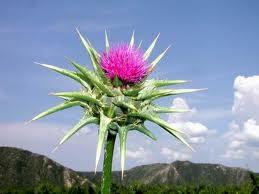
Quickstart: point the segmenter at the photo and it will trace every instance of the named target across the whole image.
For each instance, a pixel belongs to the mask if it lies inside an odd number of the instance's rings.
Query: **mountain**
[[[81,185],[88,186],[88,188],[93,189],[95,188],[95,185],[84,176],[79,174],[76,172],[59,164],[48,158],[42,155],[37,154],[24,150],[16,148],[6,147],[0,147],[0,190],[8,187],[13,188],[19,188],[34,187],[43,182],[47,182],[57,186],[66,187],[70,187],[74,185]]]
[[[170,164],[162,163],[164,164],[154,164],[138,166],[126,171],[123,181],[121,181],[121,176],[120,172],[113,172],[113,178],[114,182],[121,184],[130,184],[136,181],[145,184],[165,184],[170,185],[193,184],[209,184],[217,186],[230,185],[239,185],[244,183],[251,182],[251,172],[247,170],[240,168],[236,168],[228,167],[218,164],[212,164],[194,163],[187,161],[176,161]],[[91,180],[95,182],[100,181],[101,173],[97,173],[95,176],[93,172],[81,172],[81,174],[85,175]]]
[[[0,190],[9,187],[35,187],[38,183],[46,182],[63,187],[70,187],[77,184],[86,186],[92,189],[96,188],[95,184],[101,180],[101,172],[97,172],[96,176],[93,172],[77,172],[63,166],[44,156],[20,149],[7,147],[0,147]],[[215,186],[222,185],[238,185],[249,182],[257,181],[259,175],[244,169],[227,167],[219,164],[208,164],[194,163],[187,161],[176,161],[170,164],[162,163],[138,166],[126,171],[123,181],[121,179],[121,172],[117,171],[113,172],[113,181],[118,184],[123,184],[125,185],[137,182],[144,184],[158,184],[175,185],[198,184],[210,184]]]

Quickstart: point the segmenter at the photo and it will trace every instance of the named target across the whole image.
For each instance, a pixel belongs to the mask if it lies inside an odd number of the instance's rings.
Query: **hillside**
[[[114,182],[119,183],[126,184],[130,184],[136,181],[145,184],[165,184],[169,185],[190,184],[209,184],[217,186],[230,185],[239,185],[243,183],[251,182],[250,172],[244,169],[240,168],[234,168],[228,167],[218,164],[204,164],[194,163],[187,161],[176,161],[170,164],[152,164],[148,165],[138,166],[126,171],[123,181],[121,181],[120,172],[114,172],[113,175]],[[95,176],[93,172],[82,172],[82,174],[86,175],[90,180],[99,182],[102,173],[97,173]]]
[[[258,174],[250,172],[244,169],[227,167],[219,164],[204,164],[194,163],[187,161],[176,161],[170,164],[154,164],[138,166],[126,171],[123,181],[121,180],[120,171],[113,172],[113,181],[118,184],[128,185],[137,182],[141,184],[149,185],[162,184],[171,186],[176,185],[192,185],[207,184],[216,186],[233,185],[241,185],[244,183],[256,181],[257,183]],[[74,185],[83,185],[95,189],[95,184],[101,180],[101,172],[97,172],[96,176],[93,172],[77,172],[63,166],[44,156],[20,149],[7,147],[0,147],[0,190],[7,187],[17,188],[21,187],[34,187],[43,182],[47,182],[62,187],[70,187]]]
[[[63,166],[44,156],[37,154],[24,150],[16,148],[6,147],[0,147],[0,190],[4,188],[12,187],[13,188],[34,187],[43,182],[48,182],[55,185],[62,187],[70,187],[77,184],[87,186],[93,188],[96,186],[91,182],[84,176],[79,174],[72,170]]]

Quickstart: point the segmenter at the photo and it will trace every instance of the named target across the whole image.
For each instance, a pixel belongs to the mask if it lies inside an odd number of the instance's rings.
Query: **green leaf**
[[[142,89],[142,87],[138,86],[133,86],[127,89],[122,89],[122,93],[126,96],[137,96],[138,94]]]
[[[165,130],[176,138],[181,142],[187,146],[187,147],[193,151],[195,150],[191,147],[191,145],[181,136],[183,135],[181,135],[177,132],[173,131],[169,128],[164,128]]]
[[[160,34],[158,34],[151,44],[147,50],[144,54],[143,56],[144,60],[148,59],[148,58],[150,55],[155,45]]]
[[[108,38],[106,30],[105,31],[105,42],[106,52],[110,51],[109,50],[109,46],[110,48]]]
[[[133,30],[132,36],[130,42],[129,47],[132,48],[134,44],[134,36],[135,32]]]
[[[85,113],[84,115],[76,125],[66,133],[64,137],[63,137],[59,143],[59,145],[63,144],[66,141],[73,135],[82,128],[88,124],[95,123],[93,124],[97,124],[99,123],[99,119],[95,117],[91,117],[91,116],[89,117],[88,113]]]
[[[122,175],[121,173],[122,180],[123,178],[125,166],[126,150],[126,146],[127,136],[129,128],[126,126],[121,126],[123,127],[119,127],[119,132],[118,130],[120,141],[120,154],[121,170]]]
[[[112,82],[115,87],[119,87],[123,85],[123,84],[120,80],[117,75],[116,75],[113,80],[113,82]]]
[[[154,140],[157,140],[154,134],[143,125],[145,124],[140,124],[131,129],[132,130],[136,130],[140,132]]]
[[[70,59],[70,63],[77,69],[88,79],[92,82],[91,83],[101,90],[103,92],[109,96],[114,96],[114,95],[110,88],[100,81],[96,75],[85,67],[82,66],[75,62],[71,60]]]
[[[51,108],[46,111],[43,112],[34,117],[31,121],[34,121],[41,118],[56,112],[66,109],[71,107],[80,105],[80,102],[76,101],[71,101],[73,102],[65,102]]]
[[[47,68],[59,73],[66,76],[71,78],[78,82],[83,86],[88,89],[90,89],[90,87],[87,82],[86,82],[82,79],[74,72],[64,69],[50,65],[46,64],[43,64],[35,62],[35,63]]]
[[[129,116],[140,117],[138,118],[146,119],[158,125],[164,129],[169,133],[175,137],[191,149],[193,150],[192,148],[185,140],[180,134],[184,134],[183,132],[178,130],[174,128],[168,123],[165,121],[161,119],[157,116],[152,114],[143,113],[139,112],[134,112],[136,113],[130,113]]]
[[[152,111],[154,111],[156,113],[181,113],[188,112],[191,110],[183,109],[171,108],[158,106],[156,105],[157,106],[152,106]]]
[[[76,29],[79,36],[81,40],[81,41],[88,53],[90,58],[95,71],[98,75],[99,76],[100,76],[103,81],[108,84],[109,82],[109,81],[105,74],[100,66],[99,61],[99,55],[96,50],[92,47],[89,41],[86,41],[79,31],[80,30]]]
[[[167,51],[171,46],[167,47],[153,62],[151,62],[151,66],[150,71],[154,71],[153,70],[157,64],[163,57]]]
[[[107,117],[101,112],[100,113],[100,125],[98,133],[98,141],[96,155],[95,173],[97,170],[97,169],[99,161],[101,155],[101,151],[105,140],[105,137],[107,133],[109,124],[111,123],[112,119],[111,119]]]
[[[128,102],[116,100],[112,103],[115,105],[122,108],[128,108],[132,110],[137,110],[135,106],[132,104]]]
[[[176,129],[172,128],[172,126],[168,123],[157,116],[149,112],[148,113],[138,112],[132,112],[128,114],[130,115],[129,116],[137,117],[148,120],[157,124],[158,125],[163,128],[168,128],[179,133],[184,133]]]
[[[200,91],[206,90],[204,89],[162,89],[158,90],[152,89],[154,90],[149,89],[145,89],[140,92],[137,98],[137,100],[141,100],[150,99],[155,100],[155,99],[171,95],[177,95],[181,94],[190,93]]]
[[[147,80],[145,84],[145,85],[149,86],[160,87],[179,84],[190,82],[186,80]]]
[[[66,97],[73,98],[75,100],[79,100],[77,101],[83,100],[85,101],[94,103],[102,107],[104,105],[99,100],[94,97],[92,97],[92,95],[86,92],[60,92],[58,93],[52,93],[52,95],[62,97]]]

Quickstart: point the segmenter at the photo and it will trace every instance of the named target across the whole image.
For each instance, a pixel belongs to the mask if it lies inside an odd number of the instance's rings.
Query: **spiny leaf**
[[[127,126],[121,126],[123,127],[119,127],[119,131],[117,132],[119,132],[120,144],[120,154],[121,170],[121,177],[123,180],[124,170],[125,164],[126,150],[126,146],[127,136],[128,130],[129,130]]]
[[[170,124],[156,116],[151,114],[143,113],[137,112],[139,113],[131,113],[128,115],[132,116],[136,116],[141,118],[146,119],[158,125],[164,129],[179,140],[187,146],[192,150],[193,150],[192,148],[185,140],[180,134],[184,134],[183,132],[176,129],[171,126]]]
[[[86,49],[90,57],[92,64],[94,68],[94,69],[98,75],[99,76],[100,76],[102,80],[108,84],[109,82],[109,81],[106,76],[102,69],[101,68],[99,62],[99,55],[96,50],[92,47],[89,41],[85,40],[83,36],[81,34],[78,29],[76,29],[79,36],[81,40],[81,41]]]
[[[74,72],[64,69],[54,66],[46,64],[43,64],[35,62],[35,63],[47,68],[59,73],[66,76],[71,78],[78,82],[83,86],[86,88],[90,89],[90,86],[83,80]]]
[[[75,62],[71,60],[70,59],[70,63],[77,69],[88,79],[92,82],[92,84],[99,88],[102,91],[109,96],[114,96],[113,92],[111,92],[111,89],[100,81],[96,75],[95,75],[89,70],[85,67],[82,66]]]
[[[107,33],[105,29],[105,42],[106,52],[110,51],[109,50],[109,43]]]
[[[143,41],[141,40],[137,48],[140,49],[141,46]]]
[[[128,108],[132,110],[137,110],[135,106],[132,104],[122,101],[114,101],[113,103],[117,106],[123,108]]]
[[[154,140],[157,140],[154,134],[143,125],[145,124],[140,124],[138,125],[137,125],[133,128],[130,130],[136,130],[144,134]]]
[[[132,86],[131,88],[127,89],[122,89],[122,93],[126,96],[134,96],[138,95],[138,94],[142,89],[142,87],[138,86]]]
[[[71,101],[73,102],[65,102],[51,108],[46,111],[45,111],[34,117],[31,121],[34,121],[41,118],[56,112],[69,108],[73,106],[77,106],[80,105],[80,102],[76,101]]]
[[[149,86],[160,87],[179,84],[190,82],[186,80],[147,80],[145,84],[145,85]]]
[[[132,48],[134,44],[134,34],[135,32],[133,30],[132,36],[130,42],[129,47]]]
[[[73,98],[75,100],[79,100],[77,101],[83,100],[85,101],[94,103],[100,106],[104,106],[103,105],[99,100],[94,97],[92,97],[92,95],[86,92],[61,92],[57,93],[52,93],[52,95],[62,97],[66,97]]]
[[[150,72],[153,71],[153,70],[158,62],[161,60],[167,51],[171,46],[167,47],[153,62],[151,62]]]
[[[152,110],[156,113],[181,113],[188,112],[191,110],[183,109],[172,108],[157,106],[158,105],[154,106],[153,105]]]
[[[159,98],[171,95],[175,95],[189,93],[205,90],[207,89],[163,89],[155,90],[145,89],[140,92],[137,98],[137,100],[151,99],[154,100],[158,98]]]
[[[151,44],[147,50],[144,54],[143,57],[145,61],[150,55],[155,45],[160,34],[158,34]]]
[[[97,124],[99,123],[99,119],[95,117],[90,116],[90,118],[87,112],[74,127],[68,131],[59,143],[59,145],[63,144],[66,141],[79,130],[88,124],[94,123]]]
[[[79,36],[82,43],[87,51],[92,62],[95,70],[97,70],[97,67],[95,65],[97,64],[95,64],[96,62],[90,45],[88,41],[85,40],[85,39],[81,34],[77,28],[76,30]]]
[[[100,125],[98,135],[98,142],[97,146],[96,157],[95,172],[97,171],[97,167],[99,162],[100,157],[102,148],[104,143],[106,134],[108,130],[108,127],[112,120],[113,119],[111,119],[107,117],[101,112],[100,113]]]
[[[191,145],[181,136],[183,135],[181,135],[177,132],[172,130],[169,128],[164,128],[165,130],[176,138],[184,144],[193,151],[195,150],[191,147]]]
[[[172,126],[168,123],[157,116],[151,113],[147,112],[148,113],[140,112],[133,112],[129,113],[129,116],[137,117],[145,119],[155,123],[161,127],[164,128],[168,128],[179,133],[183,133],[182,131],[172,128]]]

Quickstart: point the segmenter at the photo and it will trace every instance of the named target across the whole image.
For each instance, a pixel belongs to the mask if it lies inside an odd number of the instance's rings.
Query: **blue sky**
[[[163,116],[170,122],[175,123],[194,136],[193,143],[196,153],[190,153],[185,147],[180,145],[156,126],[150,125],[151,129],[158,137],[158,142],[151,142],[147,139],[136,134],[132,134],[129,138],[127,167],[154,162],[171,162],[177,159],[186,159],[196,162],[209,162],[249,168],[258,171],[259,151],[259,118],[257,109],[259,105],[256,99],[259,95],[259,57],[258,53],[259,49],[259,1],[204,1],[197,1],[140,1],[98,3],[83,1],[43,1],[0,1],[0,64],[1,68],[0,85],[0,132],[0,145],[17,146],[47,155],[61,163],[75,169],[90,170],[94,168],[97,129],[93,127],[85,130],[53,154],[49,153],[65,131],[80,118],[80,109],[62,112],[27,126],[22,123],[31,119],[34,115],[59,102],[56,98],[46,95],[51,92],[78,89],[77,85],[72,82],[33,63],[35,61],[52,64],[62,67],[70,68],[64,57],[70,57],[83,64],[89,64],[89,60],[75,32],[77,26],[85,37],[86,35],[100,52],[104,49],[104,28],[108,31],[110,41],[115,43],[129,41],[132,31],[135,30],[137,41],[143,40],[143,50],[147,47],[155,36],[161,32],[160,38],[153,54],[153,58],[171,43],[172,46],[165,58],[161,61],[152,77],[167,79],[185,79],[193,81],[184,87],[191,88],[209,88],[208,91],[190,95],[181,96],[173,101],[171,97],[160,100],[161,105],[172,106],[187,106],[193,109],[193,113],[175,119],[170,115]],[[115,159],[115,169],[119,168],[116,154]]]

